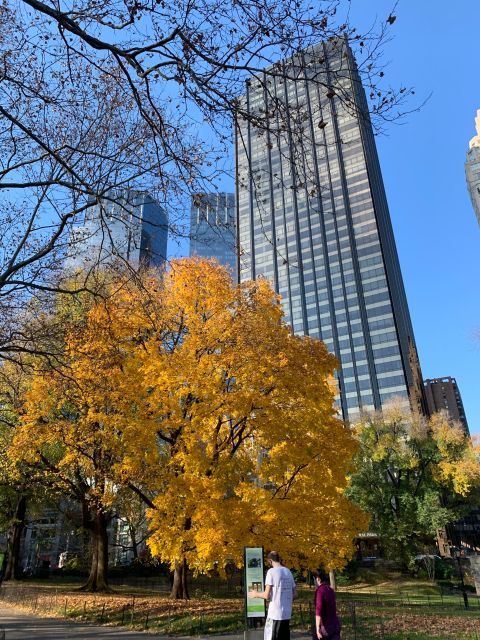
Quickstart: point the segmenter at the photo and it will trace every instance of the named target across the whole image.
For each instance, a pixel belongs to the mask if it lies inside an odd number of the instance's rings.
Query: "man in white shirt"
[[[290,640],[290,620],[292,613],[292,604],[297,595],[295,582],[292,574],[289,569],[283,566],[279,554],[272,550],[267,556],[267,560],[270,564],[271,568],[267,571],[265,582],[265,591],[261,592],[252,589],[247,595],[252,598],[262,598],[269,601],[269,605],[265,627],[264,640]]]

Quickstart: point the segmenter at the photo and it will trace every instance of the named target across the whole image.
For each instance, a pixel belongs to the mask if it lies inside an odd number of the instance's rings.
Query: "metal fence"
[[[374,615],[364,607],[357,605],[355,601],[345,602],[339,600],[337,604],[338,614],[340,618],[342,626],[342,640],[367,640],[379,638],[380,639],[385,638],[385,634],[384,625],[381,612],[378,612]],[[295,603],[294,608],[292,622],[293,628],[301,629],[306,633],[308,638],[316,640],[316,636],[313,635],[314,623],[314,612],[312,604],[299,603]]]
[[[87,620],[98,623],[107,623],[146,629],[155,629],[161,620],[164,630],[170,619],[173,625],[180,615],[189,622],[183,626],[183,635],[206,635],[212,632],[208,611],[200,612],[189,608],[188,602],[180,613],[173,600],[170,604],[163,599],[161,612],[144,605],[151,601],[151,596],[141,596],[124,595],[88,597],[80,592],[66,592],[60,589],[26,585],[14,586],[9,585],[0,587],[0,601],[29,608],[32,612],[53,613],[67,618]],[[365,594],[349,592],[338,592],[337,597],[339,614],[342,622],[342,640],[366,640],[387,638],[384,621],[388,616],[389,611],[410,611],[423,607],[431,608],[444,607],[450,611],[458,613],[465,607],[461,593],[440,593],[430,596],[410,591],[400,591],[396,594],[387,595],[375,593]],[[297,630],[296,636],[310,640],[314,613],[312,600],[295,601],[292,619],[292,628]],[[240,633],[243,629],[243,614],[240,606],[232,609],[233,625],[229,631]],[[480,597],[469,593],[469,607],[480,612]],[[0,640],[5,637],[0,626]],[[480,640],[480,630],[476,639]]]
[[[462,609],[480,610],[480,596],[472,592],[455,589],[443,589],[439,588],[437,592],[428,593],[412,590],[400,590],[390,593],[380,593],[377,591],[363,592],[347,591],[341,591],[337,593],[337,599],[346,602],[354,602],[358,605],[365,605],[383,607],[400,607],[415,608],[420,607],[429,608],[444,607],[454,611]]]
[[[420,603],[413,604],[410,598],[399,598],[396,602],[369,601],[365,599],[361,601],[344,598],[345,593],[338,593],[337,606],[338,612],[342,625],[342,640],[362,640],[385,639],[394,636],[405,640],[416,638],[417,634],[412,631],[392,631],[391,615],[410,613],[414,615],[424,610],[416,608],[428,606]],[[305,629],[305,620],[313,631],[313,606],[299,603],[294,606],[294,627]],[[431,605],[428,614],[436,619],[435,611],[441,614],[441,610],[435,607],[448,607],[448,614],[462,616],[464,606],[463,598],[452,605],[445,598],[443,604]],[[480,617],[477,631],[471,629],[465,637],[475,640],[480,640]],[[459,636],[454,629],[451,633],[446,632],[444,639],[457,640]],[[480,612],[480,605],[477,597],[474,604],[475,608],[470,605],[470,611],[475,615],[476,611]],[[311,631],[309,637],[316,640]],[[442,612],[447,614],[447,609]]]

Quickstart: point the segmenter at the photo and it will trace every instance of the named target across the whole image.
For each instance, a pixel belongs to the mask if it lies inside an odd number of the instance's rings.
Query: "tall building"
[[[463,517],[447,524],[446,527],[437,531],[437,539],[440,555],[450,557],[455,552],[462,550],[462,554],[468,556],[480,554],[480,509],[470,507]],[[461,395],[455,378],[449,377],[442,378],[430,379],[425,380],[425,390],[429,413],[440,411],[445,411],[451,419],[460,422],[467,436],[470,435]]]
[[[296,334],[321,338],[342,363],[338,375],[341,409],[345,419],[355,419],[361,411],[381,408],[390,397],[399,396],[424,412],[423,387],[412,328],[366,98],[351,50],[345,40],[320,44],[274,66],[248,81],[236,127],[237,188],[240,280],[267,277],[282,296],[286,319]]]
[[[480,224],[480,108],[477,112],[475,123],[476,123],[476,127],[477,135],[470,140],[465,167],[467,183],[468,188],[472,202],[479,224]]]
[[[161,266],[165,260],[167,251],[168,219],[163,208],[148,194],[129,190],[122,190],[107,194],[103,200],[87,209],[84,224],[73,229],[70,237],[66,269],[108,264],[113,258],[118,257],[135,266],[142,264],[149,266]]]
[[[457,384],[455,378],[449,377],[430,379],[425,380],[425,393],[427,402],[428,410],[430,414],[443,410],[447,412],[450,418],[460,422],[466,433],[469,434],[469,430],[461,395]]]
[[[231,269],[233,280],[237,281],[237,252],[235,195],[231,193],[210,193],[208,194],[196,194],[192,199],[190,226],[190,256],[196,256],[208,258],[214,257],[222,264]]]

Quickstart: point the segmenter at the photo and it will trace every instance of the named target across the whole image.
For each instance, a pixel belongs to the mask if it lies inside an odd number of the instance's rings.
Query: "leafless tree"
[[[372,97],[372,111],[378,120],[395,117],[408,90],[380,89],[379,52],[395,17],[387,14],[377,33],[358,34],[347,20],[338,19],[343,7],[341,0],[323,0],[313,3],[299,0],[131,0],[0,0],[0,313],[0,353],[29,349],[30,337],[18,329],[16,320],[28,300],[39,291],[59,289],[72,226],[81,223],[91,204],[110,202],[120,190],[131,189],[150,193],[169,211],[171,236],[187,234],[180,218],[192,194],[215,189],[230,167],[233,121],[238,114],[254,118],[257,126],[262,126],[262,115],[243,114],[240,97],[248,77],[257,77],[268,67],[267,77],[277,74],[276,62],[324,39],[347,37],[358,52],[361,72]]]

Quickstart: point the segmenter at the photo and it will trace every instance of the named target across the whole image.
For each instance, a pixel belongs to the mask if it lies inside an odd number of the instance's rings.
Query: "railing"
[[[359,605],[365,605],[383,607],[447,607],[454,610],[469,608],[467,609],[480,610],[480,596],[472,592],[464,592],[460,589],[452,589],[448,590],[439,588],[438,592],[426,593],[420,591],[410,590],[398,590],[397,592],[387,593],[375,591],[366,592],[362,591],[340,591],[337,595],[338,599],[346,602],[353,601]]]
[[[357,594],[338,592],[337,597],[337,609],[342,625],[342,640],[364,640],[388,638],[392,637],[389,621],[393,617],[400,617],[410,614],[415,616],[429,608],[429,612],[432,618],[438,618],[434,611],[442,611],[437,607],[444,607],[444,614],[448,608],[448,614],[463,616],[464,604],[462,594],[445,594],[443,600],[439,597],[437,601],[425,596],[423,602],[421,593],[404,592],[387,600],[383,600],[378,594],[372,594],[374,598],[365,596],[357,599]],[[293,621],[293,628],[299,628],[304,630],[313,629],[313,620],[314,616],[313,603],[297,602],[294,604]],[[475,594],[470,594],[470,610],[474,617],[476,611],[480,612],[480,599]],[[480,620],[477,625],[478,631],[470,631],[468,635],[461,635],[472,640],[480,640]],[[393,633],[394,637],[410,638],[410,633]],[[445,638],[458,638],[454,630],[453,634],[445,635]],[[411,637],[417,637],[413,631]]]
[[[25,585],[3,585],[0,589],[0,601],[27,609],[34,613],[51,614],[65,618],[98,623],[108,623],[113,625],[134,627],[138,629],[154,629],[174,635],[207,635],[212,632],[212,620],[217,614],[216,599],[206,600],[202,611],[198,611],[198,603],[172,600],[165,598],[157,599],[152,595],[94,594],[89,594],[79,591],[65,591],[60,588]],[[233,631],[243,631],[243,621],[242,606],[240,602],[232,601],[231,611],[223,611],[223,617],[230,616],[233,621]],[[180,619],[181,633],[176,629]]]
[[[212,622],[219,613],[214,598],[205,600],[203,610],[199,611],[198,603],[176,602],[165,598],[157,599],[153,596],[111,595],[87,595],[79,591],[66,592],[61,589],[27,585],[3,585],[0,589],[0,601],[28,608],[33,612],[51,613],[62,617],[86,621],[155,630],[174,635],[207,635],[215,631],[226,632],[221,626],[215,629]],[[418,611],[426,607],[434,610],[440,607],[448,608],[449,612],[460,614],[463,607],[462,593],[442,592],[435,594],[423,594],[407,590],[393,594],[337,592],[338,609],[342,624],[342,640],[368,640],[389,637],[385,627],[388,616]],[[296,631],[293,638],[310,639],[314,613],[312,601],[295,601],[291,627]],[[243,620],[242,603],[238,600],[231,600],[221,614],[231,616],[228,631],[240,635],[243,630]],[[474,594],[469,594],[469,605],[473,612],[480,611],[480,598]],[[473,640],[480,640],[480,630],[467,636]],[[197,585],[192,585],[192,593],[194,597]],[[0,640],[5,636],[0,625]],[[181,630],[176,626],[181,618]]]

